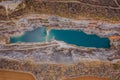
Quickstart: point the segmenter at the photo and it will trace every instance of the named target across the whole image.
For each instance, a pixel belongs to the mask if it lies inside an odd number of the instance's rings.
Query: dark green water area
[[[55,29],[50,30],[49,35],[48,33],[48,37],[47,35],[46,28],[44,27],[40,28],[41,27],[34,29],[35,30],[25,32],[24,34],[20,36],[12,37],[10,39],[10,43],[25,42],[44,42],[47,40],[45,39],[49,39],[46,41],[50,41],[56,39],[54,40],[60,41],[64,41],[66,43],[75,45],[79,46],[88,47],[105,48],[109,48],[110,46],[110,40],[107,38],[102,38],[96,35],[92,34],[87,34],[82,31],[78,30],[61,30],[63,29],[59,30]]]

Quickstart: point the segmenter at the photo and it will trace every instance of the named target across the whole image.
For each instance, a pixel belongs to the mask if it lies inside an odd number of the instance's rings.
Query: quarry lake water
[[[35,30],[25,32],[24,34],[20,36],[12,37],[10,39],[10,43],[25,42],[45,42],[47,38],[49,40],[47,41],[55,40],[53,39],[60,41],[64,41],[66,43],[75,45],[80,46],[89,47],[104,48],[109,48],[110,46],[110,42],[108,38],[102,38],[96,35],[92,34],[90,34],[90,35],[83,32],[84,31],[76,30],[64,30],[60,29],[62,30],[55,29],[51,29],[49,32],[48,37],[47,35],[46,28],[44,27],[40,28],[41,27],[34,29]]]

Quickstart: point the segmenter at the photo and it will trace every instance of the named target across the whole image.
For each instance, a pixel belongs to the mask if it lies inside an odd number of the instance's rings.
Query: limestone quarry
[[[120,80],[120,0],[0,0],[0,75],[0,80],[21,80],[19,79],[26,80],[81,80]],[[23,35],[27,31],[31,31],[39,27],[43,27],[43,25],[46,29],[46,35],[47,33],[46,40],[48,37],[50,30],[55,29],[62,30],[60,29],[67,30],[81,30],[88,34],[94,34],[102,38],[105,37],[110,40],[110,48],[99,48],[93,47],[77,46],[72,44],[68,44],[63,41],[54,40],[50,41],[40,42],[32,42],[34,43],[25,42],[11,43],[10,40],[12,36],[19,36]]]

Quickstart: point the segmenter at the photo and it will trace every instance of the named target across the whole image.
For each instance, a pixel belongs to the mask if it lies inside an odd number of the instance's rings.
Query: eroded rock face
[[[9,19],[9,15],[24,8],[24,4],[23,6],[22,2],[23,4],[22,0],[13,0],[9,1],[10,0],[6,1],[1,1],[0,4],[0,8],[1,14],[0,12],[1,16],[0,18],[2,19],[3,16],[4,18],[5,19]]]
[[[120,36],[111,36],[110,39],[112,47],[120,49]]]

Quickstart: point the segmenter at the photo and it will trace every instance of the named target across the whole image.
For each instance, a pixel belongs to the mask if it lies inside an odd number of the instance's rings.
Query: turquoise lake
[[[84,31],[76,30],[62,30],[52,29],[49,33],[48,37],[48,41],[50,41],[54,39],[60,41],[64,41],[66,43],[75,45],[80,46],[89,47],[104,48],[109,48],[110,46],[110,42],[108,38],[102,38],[96,35],[89,35],[83,32]],[[15,37],[11,37],[10,40],[11,43],[22,42],[45,42],[46,40],[47,33],[46,32],[46,28],[44,27],[40,28],[37,28],[32,31],[28,31],[23,34],[25,35]]]
[[[15,37],[11,37],[10,40],[11,43],[22,42],[44,42],[46,39],[46,28],[44,27],[40,28],[37,28],[31,31],[27,31],[23,34],[25,35]]]

